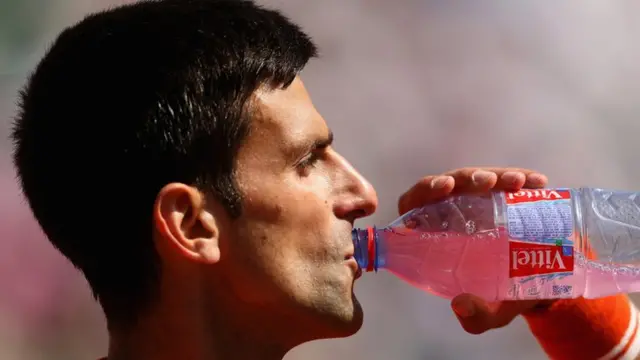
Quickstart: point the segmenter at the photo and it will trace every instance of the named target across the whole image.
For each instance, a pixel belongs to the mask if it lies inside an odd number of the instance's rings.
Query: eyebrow
[[[291,161],[297,161],[299,157],[301,157],[311,152],[324,149],[328,147],[333,143],[334,139],[334,135],[333,131],[329,129],[326,136],[318,137],[312,141],[307,142],[300,145],[301,146],[296,146],[296,149],[288,153],[292,156]]]

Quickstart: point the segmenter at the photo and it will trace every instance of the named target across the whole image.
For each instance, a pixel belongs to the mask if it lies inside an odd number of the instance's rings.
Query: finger
[[[494,190],[519,190],[526,184],[527,175],[522,172],[512,171],[507,171],[501,175],[499,179],[494,188]]]
[[[400,214],[403,214],[415,208],[445,197],[451,193],[455,186],[455,180],[450,176],[445,175],[443,176],[427,176],[423,178],[401,196],[398,202],[398,209]]]
[[[528,175],[527,176],[524,187],[527,188],[543,188],[547,186],[548,184],[548,178],[544,175],[540,173],[535,172]]]
[[[548,185],[548,179],[545,175],[535,172],[528,173],[517,171],[507,171],[501,175],[493,190],[517,191],[523,188],[542,188]]]
[[[492,190],[517,191],[524,187],[539,188],[547,185],[547,177],[533,170],[521,168],[484,168],[473,167],[454,170],[439,176],[426,176],[400,197],[398,204],[399,213],[403,214],[414,208],[419,207],[427,203],[439,200],[453,193],[457,194],[466,193],[480,193]]]
[[[513,170],[506,170],[500,177],[500,179],[496,185],[495,189],[510,190],[519,190],[522,188],[541,188],[547,186],[548,182],[548,178],[544,175],[535,171],[526,169],[517,169]]]
[[[485,192],[489,190],[518,190],[527,185],[538,185],[543,182],[546,186],[546,177],[533,170],[521,168],[484,168],[472,167],[454,170],[445,174],[453,177],[456,183],[453,193],[468,193]]]
[[[493,188],[498,181],[500,174],[490,170],[481,168],[466,168],[453,171],[445,174],[453,177],[455,181],[455,186],[452,193],[480,193],[485,192]]]
[[[523,312],[535,306],[535,302],[529,301],[508,301],[492,303],[488,303],[481,299],[473,295],[467,294],[462,294],[452,300],[451,306],[463,329],[469,333],[474,334],[480,334],[492,329],[500,328],[508,325],[517,316]]]

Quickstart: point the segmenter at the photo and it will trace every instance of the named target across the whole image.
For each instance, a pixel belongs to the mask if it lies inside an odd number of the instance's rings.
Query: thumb
[[[536,305],[536,301],[511,301],[495,302],[489,303],[476,296],[468,294],[462,294],[452,299],[451,306],[463,329],[469,333],[474,334],[480,334],[492,329],[500,328],[506,326],[518,315],[532,308]]]

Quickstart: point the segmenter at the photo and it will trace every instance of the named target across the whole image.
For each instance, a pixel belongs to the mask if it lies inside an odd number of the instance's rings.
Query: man
[[[32,210],[51,242],[85,275],[106,316],[110,338],[108,359],[280,359],[293,347],[311,340],[351,336],[362,326],[362,310],[352,290],[357,275],[350,235],[355,220],[375,212],[378,202],[372,186],[331,147],[333,135],[313,105],[298,74],[317,51],[309,37],[278,12],[263,9],[247,1],[217,0],[167,0],[136,3],[96,14],[63,32],[38,66],[22,94],[21,109],[12,132],[15,143],[14,159],[24,192]],[[466,330],[474,334],[505,325],[516,316],[524,312],[550,355],[585,359],[580,342],[589,339],[613,348],[623,337],[618,328],[602,334],[597,323],[571,346],[558,350],[549,346],[559,337],[543,338],[543,330],[566,319],[590,323],[581,301],[548,303],[524,302],[486,304],[467,294],[454,299],[453,306]],[[422,179],[400,199],[400,212],[453,193],[545,186],[547,178],[530,170],[468,168]],[[622,307],[600,306],[601,313],[631,315],[626,297]]]

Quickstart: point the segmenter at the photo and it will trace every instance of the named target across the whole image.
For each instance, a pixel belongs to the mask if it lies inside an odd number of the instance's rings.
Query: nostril
[[[355,219],[367,216],[367,212],[363,209],[355,209],[357,210],[353,210],[349,215],[355,220]]]
[[[357,219],[365,217],[371,215],[375,209],[371,205],[370,207],[370,202],[362,200],[357,199],[355,200],[337,201],[334,205],[334,212],[337,217],[341,219],[349,221],[353,224]]]

